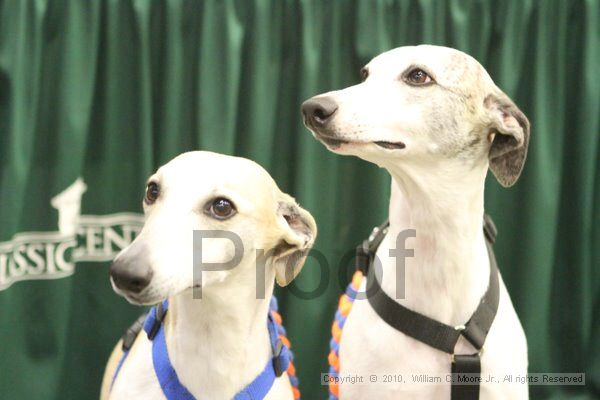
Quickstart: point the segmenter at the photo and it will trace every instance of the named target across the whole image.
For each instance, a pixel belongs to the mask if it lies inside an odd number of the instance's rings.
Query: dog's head
[[[298,205],[293,198],[281,192],[269,174],[257,164],[246,159],[199,151],[180,155],[162,167],[149,178],[144,199],[145,225],[135,240],[117,255],[110,269],[111,280],[114,290],[136,304],[152,304],[200,285],[205,288],[238,279],[250,268],[256,268],[257,253],[267,254],[261,259],[271,276],[275,275],[279,285],[286,285],[298,274],[316,237],[316,225],[312,216]],[[202,262],[202,272],[194,274],[194,263]],[[194,230],[204,238],[194,240]],[[234,283],[254,285],[254,280]]]
[[[336,153],[355,155],[382,166],[392,163],[431,163],[440,167],[445,160],[454,163],[458,160],[468,166],[489,163],[490,168],[503,186],[513,185],[521,173],[526,156],[529,139],[529,123],[526,117],[494,83],[482,66],[473,58],[457,50],[436,46],[422,45],[414,47],[401,47],[376,56],[361,71],[363,82],[352,87],[315,96],[302,104],[302,111],[305,124],[313,133],[315,137]]]

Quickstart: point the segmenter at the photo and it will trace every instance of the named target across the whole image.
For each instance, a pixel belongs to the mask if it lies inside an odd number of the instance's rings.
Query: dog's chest
[[[401,398],[406,399],[450,399],[450,385],[445,383],[426,384],[422,377],[445,376],[450,372],[451,360],[449,355],[436,350],[399,332],[385,323],[373,310],[368,301],[356,299],[345,323],[341,337],[339,354],[341,375],[363,377],[363,383],[340,384],[340,399],[356,399],[375,398],[384,400]],[[527,370],[527,353],[525,337],[505,288],[502,282],[501,298],[498,314],[487,339],[482,358],[482,375],[485,376],[493,371],[495,376],[506,374],[525,374]],[[527,397],[527,388],[522,386],[484,385],[481,389],[481,399],[510,398],[521,399]],[[472,348],[462,339],[455,348],[458,354],[472,353]],[[365,291],[365,280],[361,285],[361,292]]]
[[[368,398],[376,392],[378,399],[397,399],[400,392],[407,396],[413,394],[415,398],[437,398],[447,392],[449,395],[449,389],[442,386],[426,390],[422,387],[415,387],[406,383],[419,371],[427,371],[431,374],[441,374],[450,372],[449,356],[443,354],[435,355],[428,346],[407,337],[389,326],[375,314],[367,300],[355,300],[351,311],[344,325],[340,343],[340,371],[343,376],[355,376],[362,377],[363,383],[340,385],[340,399],[357,399]],[[413,397],[402,397],[409,399]]]

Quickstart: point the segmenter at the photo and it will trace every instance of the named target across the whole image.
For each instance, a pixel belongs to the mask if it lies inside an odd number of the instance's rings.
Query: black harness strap
[[[148,313],[146,312],[139,316],[137,320],[129,327],[122,337],[122,351],[129,351],[136,339],[139,333],[143,328]],[[154,340],[153,339],[160,328],[160,326],[164,319],[166,315],[166,311],[163,306],[162,302],[156,305],[156,318],[154,323],[147,335],[150,340]]]
[[[481,374],[480,353],[476,353],[471,355],[454,355],[451,367],[451,371],[453,375],[453,381],[451,385],[451,399],[468,400],[479,400],[480,387],[479,382],[468,384],[462,384],[455,382],[456,377],[461,375],[468,374],[469,378],[475,377],[475,378],[479,379]]]
[[[452,374],[476,374],[468,377],[479,379],[481,371],[480,356],[487,336],[497,312],[499,301],[499,282],[497,265],[492,246],[497,233],[496,228],[489,216],[485,215],[484,220],[484,231],[490,264],[490,273],[488,287],[477,308],[469,320],[465,325],[454,327],[445,324],[409,309],[398,303],[383,291],[371,265],[377,249],[388,230],[389,222],[375,228],[369,239],[365,240],[357,249],[357,266],[372,282],[368,291],[368,300],[375,312],[388,324],[397,330],[432,347],[451,355],[452,363]],[[470,400],[475,400],[479,398],[479,384],[460,385],[453,382],[451,390],[451,399]],[[477,352],[473,354],[463,355],[454,355],[454,349],[461,335],[474,346]],[[458,375],[452,375],[455,380]]]
[[[357,248],[355,261],[356,269],[362,272],[364,276],[367,276],[369,268],[373,261],[377,249],[387,233],[389,226],[389,221],[386,220],[384,223],[377,227],[375,227],[369,237],[362,242]]]
[[[163,303],[164,302],[159,302],[155,307],[155,317],[151,326],[147,333],[147,336],[149,340],[153,341],[161,327],[163,321],[166,315],[167,311]]]
[[[125,352],[130,350],[134,343],[139,333],[142,329],[147,313],[145,313],[138,317],[138,318],[127,330],[122,337],[122,350]]]

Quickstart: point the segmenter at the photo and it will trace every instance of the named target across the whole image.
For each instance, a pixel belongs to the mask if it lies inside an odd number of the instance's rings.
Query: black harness
[[[492,246],[497,234],[497,229],[489,216],[485,214],[483,226],[490,263],[490,273],[488,287],[479,304],[469,320],[463,325],[453,327],[406,308],[387,295],[382,289],[375,274],[375,268],[370,268],[375,256],[376,251],[387,233],[389,226],[389,221],[374,229],[370,237],[357,248],[357,268],[368,278],[367,291],[368,301],[376,313],[389,325],[395,329],[415,339],[450,355],[452,366],[451,370],[452,374],[451,399],[470,400],[479,400],[481,366],[480,359],[485,341],[496,314],[499,302],[499,281],[497,265]],[[461,335],[478,350],[473,354],[455,354],[454,349]],[[457,379],[461,375],[469,378],[469,383],[475,382],[475,384],[458,384]]]

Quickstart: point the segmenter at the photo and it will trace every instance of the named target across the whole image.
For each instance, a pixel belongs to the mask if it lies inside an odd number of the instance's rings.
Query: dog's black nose
[[[314,97],[302,103],[301,110],[306,124],[316,127],[323,127],[330,121],[332,116],[334,115],[338,108],[337,103],[329,97]]]
[[[110,268],[109,272],[115,285],[122,290],[133,293],[139,293],[150,284],[153,274],[152,269],[133,260],[121,259],[117,259],[113,263]]]

